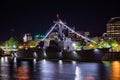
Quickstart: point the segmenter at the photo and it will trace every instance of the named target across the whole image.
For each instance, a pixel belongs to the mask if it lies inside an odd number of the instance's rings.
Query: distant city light
[[[15,45],[13,45],[13,48],[17,48],[17,46]]]

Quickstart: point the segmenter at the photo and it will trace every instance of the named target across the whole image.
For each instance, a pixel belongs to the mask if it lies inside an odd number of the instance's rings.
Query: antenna
[[[59,18],[59,14],[57,12],[56,16],[58,20]]]

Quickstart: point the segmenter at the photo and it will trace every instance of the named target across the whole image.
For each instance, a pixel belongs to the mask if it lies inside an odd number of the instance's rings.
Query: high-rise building
[[[120,42],[120,17],[114,17],[110,19],[107,25],[107,35],[109,38],[113,38],[119,42]]]

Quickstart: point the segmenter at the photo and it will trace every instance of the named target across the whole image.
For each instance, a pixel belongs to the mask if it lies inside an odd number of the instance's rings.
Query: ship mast
[[[56,15],[58,20],[53,23],[55,23],[48,32],[42,40],[43,41],[50,35],[55,28],[58,28],[58,32],[61,39],[62,36],[62,39],[60,40],[64,40],[65,36],[66,37],[64,33],[63,32],[64,29],[67,29],[75,34],[83,39],[84,39],[91,42],[96,43],[95,41],[88,38],[80,34],[74,30],[72,29],[63,22],[61,22],[63,21],[59,19],[59,14]]]

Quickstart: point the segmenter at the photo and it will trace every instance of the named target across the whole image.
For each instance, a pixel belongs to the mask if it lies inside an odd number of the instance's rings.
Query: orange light
[[[17,47],[20,49],[21,49],[24,47],[22,46]]]
[[[36,46],[29,46],[30,48],[34,48]]]

